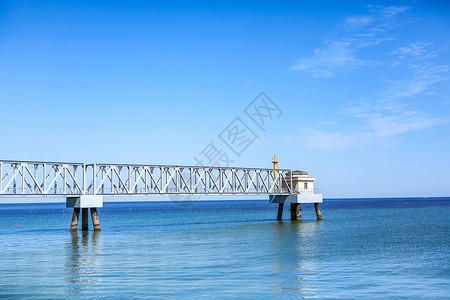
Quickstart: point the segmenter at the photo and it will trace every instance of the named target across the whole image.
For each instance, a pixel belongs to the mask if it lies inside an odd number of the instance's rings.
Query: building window
[[[307,190],[308,189],[308,185],[305,181],[304,185],[304,189]]]

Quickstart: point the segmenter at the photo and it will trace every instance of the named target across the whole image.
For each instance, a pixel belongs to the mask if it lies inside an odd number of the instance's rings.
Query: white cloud
[[[353,16],[348,17],[338,28],[339,37],[327,41],[325,46],[315,49],[313,56],[305,56],[298,58],[290,68],[291,71],[301,72],[312,77],[331,77],[338,73],[356,69],[364,66],[368,66],[376,64],[375,62],[360,58],[356,54],[359,49],[370,47],[374,47],[383,42],[394,40],[392,36],[386,36],[385,32],[389,29],[396,26],[395,16],[408,10],[408,7],[398,6],[382,7],[384,6],[378,6],[370,9],[370,13],[365,15]]]
[[[392,142],[395,137],[410,132],[426,130],[439,125],[450,122],[450,117],[435,116],[414,108],[409,98],[433,93],[432,86],[448,79],[449,66],[437,63],[438,52],[432,43],[416,42],[411,42],[387,53],[390,56],[378,65],[386,68],[385,74],[396,73],[396,79],[385,78],[382,82],[382,88],[372,96],[364,95],[365,101],[354,103],[341,112],[349,117],[347,122],[339,124],[328,121],[318,123],[319,128],[300,128],[300,135],[292,138],[316,149],[337,150],[374,143]],[[395,38],[386,34],[390,29],[398,25],[396,17],[407,11],[410,7],[400,6],[370,6],[370,14],[350,17],[339,27],[341,34],[343,29],[350,33],[333,40],[328,41],[325,47],[316,50],[312,56],[299,58],[290,69],[315,77],[329,77],[338,73],[374,64],[376,62],[359,58],[356,54],[359,49],[375,46],[383,42],[391,41]]]
[[[386,6],[378,5],[370,10],[370,11],[385,17],[389,19],[401,13],[405,12],[411,8],[407,6]]]
[[[420,111],[404,110],[399,112],[391,110],[379,110],[375,113],[354,115],[358,117],[365,123],[364,130],[371,133],[374,138],[391,137],[412,131],[423,130],[448,122],[448,118],[430,116]]]
[[[426,70],[422,73],[418,72],[414,74],[412,78],[408,79],[400,80],[392,80],[386,81],[390,86],[378,93],[386,101],[402,98],[408,98],[422,93],[426,91],[430,86],[447,79],[447,76],[443,75],[448,71],[448,66],[438,66],[431,70]]]
[[[337,122],[332,121],[321,121],[323,122],[319,122],[318,125],[332,126],[337,124],[335,123]]]
[[[356,58],[351,48],[351,44],[348,42],[332,42],[328,47],[320,49],[316,49],[314,55],[310,57],[305,57],[299,58],[293,66],[291,66],[291,70],[299,71],[303,71],[312,76],[313,77],[329,77],[335,74],[335,73],[357,68],[366,64],[368,62]]]
[[[366,26],[373,23],[376,20],[372,17],[368,16],[351,16],[353,17],[348,17],[344,22],[344,26],[347,26],[353,29],[358,29]]]
[[[425,130],[438,125],[450,122],[450,118],[430,116],[418,111],[410,111],[406,110],[399,113],[395,113],[379,110],[372,113],[360,113],[353,116],[361,121],[362,125],[346,131],[318,130],[311,128],[300,128],[301,136],[295,139],[301,142],[312,148],[324,150],[331,150],[335,151],[384,141],[388,138],[392,138],[405,133]]]
[[[394,64],[390,64],[395,67],[405,67],[409,76],[409,78],[398,80],[386,80],[387,87],[378,93],[379,97],[385,102],[403,98],[408,98],[426,92],[432,85],[448,79],[449,66],[435,63],[432,59],[438,56],[437,52],[433,48],[433,43],[410,43],[409,45],[400,47],[392,53],[398,56]]]
[[[312,128],[303,128],[299,130],[302,133],[300,137],[295,137],[294,140],[301,142],[312,148],[316,149],[325,150],[340,150],[345,149],[351,147],[355,145],[356,140],[360,140],[359,136],[358,138],[359,133],[347,132],[348,133],[340,132],[334,132],[321,130],[317,130]]]
[[[410,132],[426,130],[436,126],[450,122],[450,117],[434,116],[426,113],[422,111],[410,109],[408,104],[403,101],[406,98],[420,94],[424,94],[431,85],[440,81],[444,80],[442,76],[423,75],[422,82],[413,74],[413,78],[399,83],[399,88],[395,88],[389,87],[379,92],[380,98],[376,101],[369,102],[369,101],[354,103],[343,111],[350,119],[352,124],[356,123],[359,125],[350,125],[346,124],[346,130],[339,130],[339,124],[335,124],[329,123],[330,130],[318,130],[311,128],[300,128],[301,135],[299,139],[312,148],[327,150],[339,150],[367,144],[375,142],[380,142]]]
[[[407,59],[408,56],[417,59],[417,58],[422,59],[428,59],[437,56],[437,52],[432,49],[433,45],[432,43],[415,42],[403,47],[398,48],[397,50],[393,51],[394,54],[399,55],[400,60],[401,59]]]

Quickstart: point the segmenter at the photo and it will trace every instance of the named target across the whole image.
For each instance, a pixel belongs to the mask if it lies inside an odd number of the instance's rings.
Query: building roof
[[[291,172],[295,175],[307,175],[309,174],[305,171],[298,170],[294,170]]]

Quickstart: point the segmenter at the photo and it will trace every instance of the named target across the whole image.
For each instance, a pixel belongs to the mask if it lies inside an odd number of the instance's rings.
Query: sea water
[[[325,199],[321,207],[324,221],[316,221],[313,205],[303,204],[302,222],[290,221],[288,207],[285,208],[283,221],[276,221],[277,206],[266,201],[202,201],[192,205],[174,204],[170,202],[140,202],[104,203],[104,207],[98,209],[102,232],[69,232],[73,209],[66,209],[64,204],[0,204],[0,298],[89,298],[246,299],[339,298],[450,298],[449,242],[450,212],[450,198],[422,198],[418,199]]]

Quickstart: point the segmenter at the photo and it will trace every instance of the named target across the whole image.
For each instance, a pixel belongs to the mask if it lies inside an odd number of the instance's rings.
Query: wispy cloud
[[[433,75],[428,78],[424,78],[421,86],[417,88],[413,88],[418,79],[413,77],[409,83],[406,79],[401,85],[400,89],[390,87],[380,92],[380,94],[387,94],[388,98],[381,97],[376,101],[355,103],[342,110],[341,114],[345,114],[350,119],[350,123],[359,125],[352,125],[344,124],[346,129],[343,130],[335,128],[344,127],[340,124],[331,122],[332,121],[320,122],[318,125],[330,124],[327,130],[311,128],[300,128],[300,140],[313,148],[327,150],[339,150],[382,141],[388,138],[392,138],[409,132],[426,130],[436,126],[450,122],[450,117],[442,116],[435,116],[419,110],[411,109],[409,104],[402,101],[406,97],[410,97],[425,92],[429,86],[444,79],[437,75]]]
[[[422,93],[429,89],[429,87],[448,78],[446,74],[449,69],[447,65],[438,65],[431,63],[420,66],[411,67],[411,71],[412,77],[410,78],[399,80],[386,80],[388,87],[378,93],[382,97],[385,102],[402,98],[408,98]]]
[[[330,121],[320,122],[317,128],[299,128],[300,136],[293,137],[313,148],[331,150],[337,150],[386,141],[391,141],[395,137],[409,132],[426,130],[441,124],[450,122],[450,117],[437,116],[414,108],[408,99],[420,95],[425,95],[433,92],[433,86],[448,79],[449,65],[438,63],[439,52],[433,43],[419,42],[409,42],[388,52],[386,58],[379,63],[386,69],[385,74],[396,73],[396,79],[386,78],[381,79],[381,89],[373,95],[364,95],[365,101],[354,101],[341,110],[340,114],[347,116],[348,123],[341,124]],[[369,8],[370,14],[348,17],[338,30],[349,30],[350,34],[345,35],[339,39],[329,41],[324,48],[316,49],[313,56],[299,58],[291,68],[296,71],[301,71],[308,75],[315,77],[329,77],[338,73],[369,65],[374,61],[357,57],[356,53],[358,49],[374,46],[394,38],[385,33],[397,25],[394,21],[397,16],[407,11],[410,7],[394,6],[387,7],[377,6]]]
[[[298,71],[303,71],[307,74],[313,77],[329,77],[335,74],[335,73],[357,68],[366,64],[366,61],[356,58],[353,52],[351,42],[333,42],[325,48],[315,50],[314,56],[310,57],[305,57],[299,58],[291,68],[291,70]]]
[[[410,43],[409,45],[401,47],[392,52],[397,58],[392,66],[405,68],[408,75],[406,78],[393,80],[385,80],[386,87],[378,93],[379,101],[383,103],[387,103],[395,101],[399,99],[409,98],[427,91],[432,85],[448,79],[449,66],[445,64],[438,64],[431,59],[439,56],[432,43]]]
[[[376,20],[375,18],[371,16],[364,15],[362,16],[353,16],[349,17],[345,20],[344,25],[345,26],[352,29],[359,29],[367,26],[371,24]]]
[[[400,59],[408,59],[408,57],[417,58],[422,59],[420,60],[432,58],[437,56],[437,52],[433,49],[433,43],[414,42],[416,43],[410,43],[410,44],[399,48],[393,51],[393,55],[394,54],[398,55]]]
[[[326,150],[339,150],[381,142],[386,140],[386,138],[392,138],[401,134],[414,131],[422,131],[438,125],[450,122],[450,118],[446,117],[439,117],[431,116],[419,111],[407,110],[399,112],[386,111],[382,109],[375,110],[371,108],[372,112],[363,112],[352,116],[356,118],[361,122],[361,126],[351,128],[345,131],[319,130],[312,128],[303,128],[299,129],[301,135],[293,138],[304,143],[312,148]]]
[[[376,6],[370,5],[367,7],[371,8],[370,11],[385,17],[389,19],[393,17],[410,9],[410,7],[406,6],[386,6],[378,5]]]
[[[315,49],[313,56],[305,56],[298,58],[290,68],[291,71],[301,72],[312,77],[330,77],[338,73],[359,68],[365,66],[374,65],[376,62],[360,58],[356,55],[359,49],[375,46],[385,41],[393,40],[393,38],[384,34],[391,28],[395,27],[397,23],[395,17],[399,14],[403,13],[410,8],[402,6],[392,6],[388,7],[380,6],[373,7],[371,6],[367,15],[351,16],[346,19],[338,28],[339,37],[328,39],[323,47]]]

